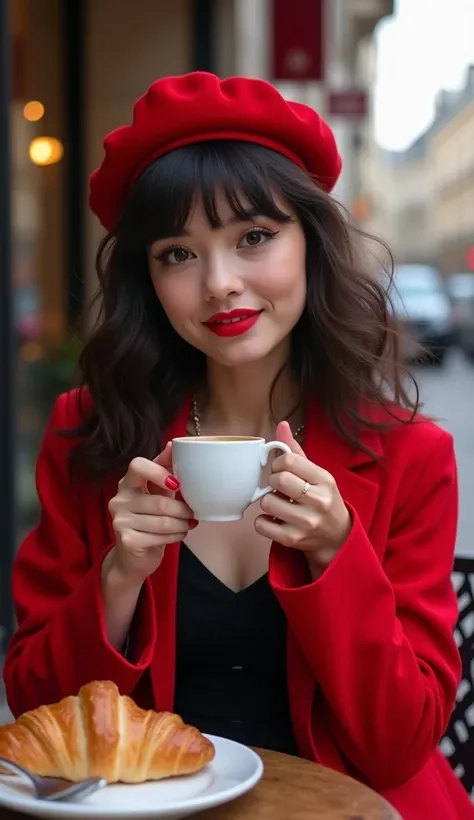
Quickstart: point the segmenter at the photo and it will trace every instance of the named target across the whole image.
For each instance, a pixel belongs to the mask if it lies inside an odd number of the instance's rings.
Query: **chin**
[[[274,343],[251,342],[249,341],[244,344],[239,344],[227,345],[227,347],[216,344],[214,348],[203,351],[208,358],[226,367],[241,367],[250,365],[263,360],[269,356],[281,344],[281,340],[275,340]]]

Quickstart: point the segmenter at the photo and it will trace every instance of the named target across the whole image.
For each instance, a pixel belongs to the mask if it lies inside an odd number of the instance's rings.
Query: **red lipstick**
[[[209,330],[215,334],[222,337],[233,337],[244,334],[254,326],[258,320],[262,311],[258,311],[244,308],[239,309],[237,308],[227,312],[221,312],[214,315],[204,323]]]

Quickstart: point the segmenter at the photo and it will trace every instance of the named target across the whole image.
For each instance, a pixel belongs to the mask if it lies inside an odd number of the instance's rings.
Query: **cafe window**
[[[12,261],[16,389],[17,409],[17,492],[20,537],[37,515],[37,503],[34,480],[36,457],[51,399],[48,389],[48,364],[65,338],[67,324],[65,298],[67,292],[64,239],[65,235],[64,118],[64,48],[61,0],[11,0],[11,12],[13,59],[13,91],[11,103],[11,143]]]

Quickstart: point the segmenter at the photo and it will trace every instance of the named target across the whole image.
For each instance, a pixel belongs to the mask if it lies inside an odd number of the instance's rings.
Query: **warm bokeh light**
[[[43,355],[43,350],[42,345],[38,342],[30,341],[23,344],[20,350],[21,359],[27,363],[31,363],[37,361],[41,359]]]
[[[29,156],[32,162],[37,165],[48,165],[53,164],[61,160],[64,152],[62,143],[55,138],[49,137],[40,137],[35,139],[30,143],[29,150]]]
[[[25,105],[23,110],[24,118],[31,122],[35,122],[39,120],[43,117],[45,109],[42,103],[36,100],[27,102]]]

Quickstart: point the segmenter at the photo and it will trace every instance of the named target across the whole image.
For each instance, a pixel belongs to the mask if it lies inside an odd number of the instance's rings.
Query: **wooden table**
[[[195,817],[200,820],[401,820],[400,815],[384,799],[367,787],[334,771],[299,758],[260,749],[255,749],[264,762],[264,776],[258,785],[248,794],[224,806],[202,812]]]
[[[256,749],[264,763],[264,776],[253,790],[246,795],[226,805],[194,815],[197,820],[401,820],[400,816],[385,800],[368,788],[350,778],[305,760],[264,750]],[[0,808],[0,820],[20,820],[26,816]]]

